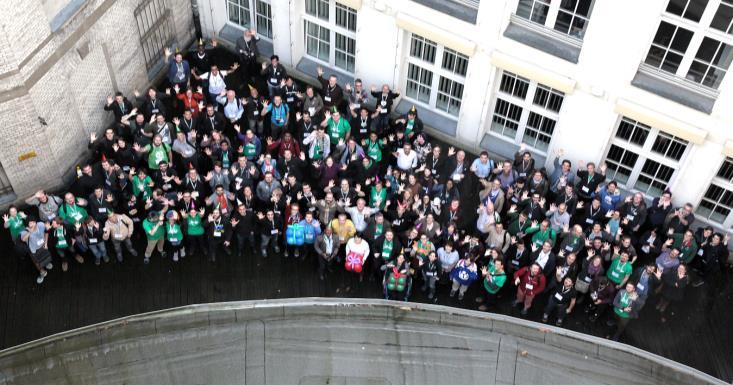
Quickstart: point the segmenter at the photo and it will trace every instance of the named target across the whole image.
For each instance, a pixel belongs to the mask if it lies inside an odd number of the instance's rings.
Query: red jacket
[[[192,97],[190,100],[186,95],[186,93],[181,93],[176,95],[177,98],[182,101],[185,109],[191,111],[194,118],[198,117],[199,113],[199,101],[203,101],[203,94],[196,92],[192,92]]]
[[[530,268],[532,266],[525,266],[514,273],[514,279],[520,278],[518,288],[526,294],[524,295],[534,296],[541,293],[544,289],[546,285],[546,280],[541,270],[535,277],[531,277]]]
[[[278,154],[280,158],[284,157],[284,150],[291,150],[292,156],[297,158],[300,154],[300,150],[299,145],[295,140],[286,141],[280,140],[276,140],[267,146],[268,151],[273,151],[274,149],[278,149]]]

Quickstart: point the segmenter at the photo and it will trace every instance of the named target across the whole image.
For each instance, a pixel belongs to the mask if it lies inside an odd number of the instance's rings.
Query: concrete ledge
[[[561,383],[572,384],[724,384],[719,380],[680,364],[626,345],[566,330],[505,316],[433,305],[377,300],[304,298],[283,300],[238,302],[195,305],[127,317],[58,334],[0,352],[0,384],[170,384],[193,383],[222,384],[242,383],[273,384],[413,384],[480,383],[513,384]]]

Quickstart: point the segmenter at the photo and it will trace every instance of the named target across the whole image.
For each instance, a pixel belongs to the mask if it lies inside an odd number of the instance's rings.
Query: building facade
[[[195,38],[190,0],[41,0],[35,1],[5,0],[3,4],[3,16],[0,21],[0,113],[3,117],[0,136],[0,206],[27,198],[38,189],[52,190],[67,185],[74,176],[76,165],[87,156],[86,149],[91,132],[100,133],[112,120],[111,114],[103,110],[106,98],[119,90],[132,99],[134,88],[143,91],[163,70],[162,51],[164,46],[189,44]]]
[[[551,168],[557,150],[564,149],[571,162],[607,162],[609,176],[628,191],[639,191],[651,198],[670,188],[675,203],[693,202],[698,218],[728,231],[733,222],[733,76],[725,76],[733,59],[733,0],[647,0],[643,1],[545,0],[198,0],[203,34],[233,45],[243,28],[255,28],[262,38],[263,54],[278,53],[282,63],[304,78],[314,78],[317,66],[337,75],[342,85],[360,77],[366,85],[387,84],[403,92],[396,111],[403,113],[415,104],[432,134],[475,151],[488,150],[496,159],[511,157],[523,142],[534,156]]]

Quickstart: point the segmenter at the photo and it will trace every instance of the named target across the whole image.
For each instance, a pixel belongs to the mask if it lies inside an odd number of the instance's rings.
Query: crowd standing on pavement
[[[91,162],[78,167],[77,194],[69,192],[59,196],[40,191],[25,201],[38,210],[30,216],[12,206],[2,218],[19,256],[29,256],[38,273],[38,285],[58,264],[63,272],[90,259],[95,265],[140,257],[146,265],[167,258],[183,264],[186,258],[206,258],[216,264],[224,254],[237,258],[282,258],[317,261],[319,279],[327,281],[336,269],[346,270],[345,293],[366,280],[380,282],[383,298],[408,301],[415,290],[422,290],[431,302],[444,295],[463,302],[470,286],[480,287],[481,296],[469,299],[482,311],[495,309],[499,296],[511,296],[523,316],[534,307],[542,309],[542,321],[562,326],[568,313],[585,312],[590,323],[602,319],[609,324],[609,337],[617,339],[653,297],[661,322],[666,322],[669,307],[682,299],[688,287],[706,285],[713,296],[727,275],[728,237],[708,227],[691,228],[695,218],[692,204],[674,207],[670,190],[648,202],[641,193],[623,195],[614,180],[607,179],[605,164],[569,160],[560,149],[547,170],[522,145],[512,159],[494,160],[484,151],[476,157],[430,138],[414,105],[403,117],[393,114],[401,93],[387,85],[368,87],[357,78],[352,84],[318,69],[316,87],[296,82],[275,56],[258,64],[257,33],[250,29],[236,43],[237,62],[226,70],[217,67],[217,42],[200,42],[186,60],[182,52],[165,51],[167,70],[165,90],[151,88],[129,100],[120,92],[107,98],[103,107],[115,117],[102,136],[90,135]]]

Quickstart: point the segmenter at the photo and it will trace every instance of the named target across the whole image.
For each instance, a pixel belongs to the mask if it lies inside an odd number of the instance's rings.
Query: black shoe
[[[563,320],[562,319],[558,319],[558,321],[557,319],[555,325],[559,327],[562,327],[563,323]]]

